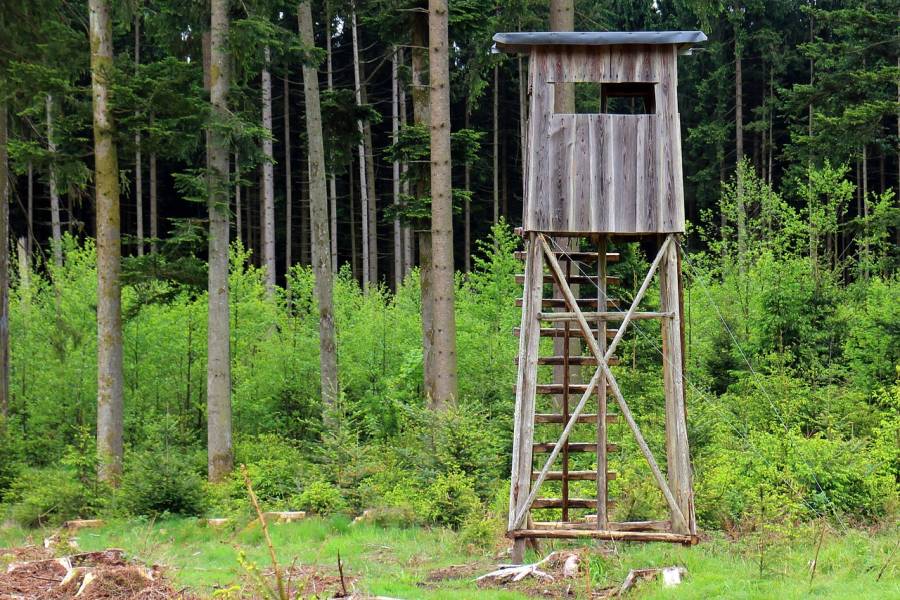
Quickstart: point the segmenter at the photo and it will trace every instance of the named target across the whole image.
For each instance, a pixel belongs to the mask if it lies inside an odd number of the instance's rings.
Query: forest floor
[[[341,580],[337,567],[338,553],[343,563],[344,585],[348,591],[407,599],[506,599],[536,597],[596,598],[603,589],[620,585],[630,569],[675,566],[687,568],[687,578],[676,588],[664,588],[659,580],[639,584],[626,595],[633,598],[797,598],[813,596],[824,598],[900,598],[900,537],[896,529],[874,533],[855,530],[839,533],[827,531],[820,549],[814,577],[810,583],[810,570],[820,532],[814,528],[788,535],[732,541],[716,534],[693,548],[658,544],[617,544],[592,548],[564,543],[544,544],[543,553],[561,549],[577,550],[583,558],[579,577],[547,584],[531,579],[516,584],[480,586],[473,579],[494,569],[499,561],[494,554],[466,549],[455,533],[444,529],[386,528],[364,524],[352,524],[345,518],[312,519],[270,526],[272,538],[282,570],[289,570],[293,590],[305,589],[303,597],[328,598],[341,591]],[[260,598],[251,571],[271,573],[268,551],[258,523],[242,528],[212,528],[195,519],[171,519],[156,521],[112,522],[102,528],[77,531],[78,553],[121,547],[129,558],[146,565],[159,565],[176,590],[187,589],[203,598]],[[54,532],[0,527],[0,574],[13,557],[9,549],[41,545],[44,537]]]

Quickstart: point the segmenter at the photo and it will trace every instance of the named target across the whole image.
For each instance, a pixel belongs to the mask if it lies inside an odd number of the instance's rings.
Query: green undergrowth
[[[828,529],[821,546],[815,576],[810,584],[810,567],[821,530],[811,526],[777,537],[748,537],[733,542],[717,534],[692,548],[660,544],[613,544],[603,552],[567,542],[543,543],[542,554],[565,548],[586,550],[590,573],[572,581],[573,597],[582,598],[605,587],[620,585],[630,569],[678,565],[687,568],[687,579],[676,589],[664,589],[659,582],[644,583],[628,595],[634,598],[900,598],[900,566],[897,555],[888,560],[900,539],[896,529],[874,533],[852,530],[839,532]],[[351,523],[344,517],[312,518],[297,523],[274,525],[269,529],[281,565],[316,566],[321,573],[335,575],[338,552],[357,591],[405,599],[526,598],[521,589],[486,589],[475,587],[474,577],[495,567],[493,551],[473,552],[456,532],[442,528],[400,528]],[[85,551],[121,547],[138,560],[165,565],[178,587],[186,587],[205,597],[223,596],[221,590],[242,588],[247,597],[253,597],[253,590],[239,562],[240,553],[260,569],[269,569],[268,553],[261,529],[253,524],[213,529],[194,519],[173,519],[157,521],[115,521],[100,529],[80,531],[78,545]],[[41,541],[46,532],[13,527],[0,531],[0,546],[6,547]],[[452,566],[458,567],[459,575],[456,579],[429,581],[429,573]]]

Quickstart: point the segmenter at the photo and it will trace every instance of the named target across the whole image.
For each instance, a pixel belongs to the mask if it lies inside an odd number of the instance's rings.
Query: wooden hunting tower
[[[498,33],[494,37],[496,51],[529,54],[529,104],[525,156],[523,235],[525,239],[522,311],[519,345],[508,535],[515,540],[513,559],[521,560],[526,539],[542,537],[691,542],[697,541],[686,420],[683,371],[683,329],[679,247],[684,221],[680,125],[677,100],[677,57],[707,38],[702,32],[608,32]],[[632,320],[657,318],[661,324],[660,348],[665,397],[665,472],[660,469],[609,367],[617,362],[614,352]],[[617,522],[610,519],[609,482],[615,478],[609,458],[619,447],[609,442],[609,429],[630,429],[668,508],[667,518],[655,521]],[[607,263],[618,260],[618,254],[606,252],[610,242],[644,240],[658,248],[655,258],[635,295],[617,291],[618,279],[607,275]],[[659,273],[660,309],[652,312],[638,309],[657,269]],[[541,355],[540,340],[553,337],[553,355]],[[552,365],[552,382],[540,377],[539,365]],[[549,455],[535,465],[534,456]],[[581,367],[592,367],[581,378]]]

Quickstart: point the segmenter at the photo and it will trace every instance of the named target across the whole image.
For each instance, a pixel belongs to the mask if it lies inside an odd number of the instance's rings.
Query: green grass
[[[900,598],[900,554],[888,564],[888,557],[899,541],[897,530],[872,535],[859,531],[827,534],[821,549],[815,578],[810,585],[808,564],[814,556],[817,528],[791,532],[789,539],[766,543],[761,572],[758,540],[732,542],[718,536],[693,548],[658,544],[615,544],[612,556],[590,553],[590,585],[593,589],[620,584],[630,568],[678,565],[687,567],[688,577],[677,589],[664,589],[658,582],[646,583],[628,597],[641,598],[833,598]],[[274,525],[270,528],[280,563],[285,566],[296,560],[299,565],[320,565],[323,570],[334,573],[338,551],[350,576],[357,577],[357,588],[373,594],[412,599],[510,599],[527,597],[518,591],[477,589],[471,577],[435,583],[425,588],[421,584],[432,570],[450,565],[475,564],[474,572],[486,572],[496,563],[489,554],[465,550],[454,532],[441,529],[386,528],[370,525],[350,525],[346,518],[311,519],[299,523]],[[171,519],[157,522],[142,521],[112,522],[100,529],[80,531],[77,541],[85,551],[119,546],[143,561],[166,565],[177,586],[187,586],[204,596],[246,580],[237,557],[242,550],[249,561],[267,569],[269,556],[259,527],[211,529],[192,519]],[[45,532],[11,528],[0,530],[0,546],[16,546],[32,541],[39,544]],[[584,576],[572,584],[579,597],[585,597],[588,580]],[[572,544],[544,544],[543,553]],[[883,565],[889,564],[880,581],[875,580]]]

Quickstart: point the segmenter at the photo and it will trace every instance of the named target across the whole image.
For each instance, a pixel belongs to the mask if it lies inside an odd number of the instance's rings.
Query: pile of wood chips
[[[177,598],[192,599],[196,598],[182,590],[177,590],[164,578],[160,568],[143,566],[126,560],[123,551],[116,549],[76,554],[55,559],[49,550],[33,547],[8,550],[0,550],[0,557],[13,559],[4,572],[0,573],[0,600],[117,600],[121,599],[164,600]]]

